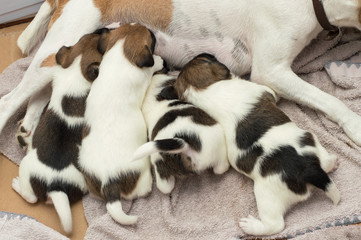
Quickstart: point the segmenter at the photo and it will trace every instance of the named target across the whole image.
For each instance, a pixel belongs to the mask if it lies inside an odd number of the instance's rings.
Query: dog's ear
[[[154,65],[154,61],[153,56],[151,49],[147,46],[143,46],[145,47],[140,51],[140,53],[136,55],[134,60],[136,65],[141,68],[146,67],[151,67]]]
[[[95,62],[91,64],[87,67],[86,74],[88,80],[93,81],[98,77],[99,73],[99,67],[100,63],[99,62]]]
[[[97,51],[98,49],[99,53],[104,54],[106,51],[108,47],[109,41],[109,34],[110,30],[108,29],[103,29],[100,35],[99,42],[98,40]]]
[[[169,100],[178,99],[178,95],[174,87],[175,86],[169,86],[165,87],[160,93],[160,96],[164,99],[165,99]]]
[[[56,59],[57,64],[61,65],[64,69],[65,68],[69,67],[72,61],[70,61],[69,57],[71,50],[70,52],[70,47],[62,46],[64,47],[60,48],[55,57]]]

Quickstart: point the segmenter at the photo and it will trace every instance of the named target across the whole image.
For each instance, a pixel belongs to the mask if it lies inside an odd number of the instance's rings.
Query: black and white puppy
[[[214,173],[219,174],[226,172],[229,168],[229,163],[227,158],[226,145],[223,128],[211,117],[207,113],[193,105],[179,100],[173,85],[175,81],[174,77],[161,74],[155,74],[149,87],[143,104],[142,111],[148,127],[148,135],[151,141],[141,146],[134,154],[134,159],[138,159],[151,154],[151,162],[155,170],[156,179],[156,183],[159,190],[164,193],[169,193],[173,190],[175,183],[175,176],[180,176],[192,173],[199,173],[209,168],[213,168]]]
[[[224,128],[227,144],[228,158],[233,168],[254,180],[254,189],[260,220],[250,216],[241,219],[239,224],[245,233],[255,235],[268,235],[277,233],[284,229],[284,214],[291,205],[307,199],[310,195],[311,184],[323,190],[335,205],[340,201],[340,194],[336,186],[327,173],[334,168],[336,160],[335,156],[329,154],[320,144],[315,135],[299,128],[275,105],[275,94],[270,88],[238,78],[232,75],[229,70],[214,57],[203,53],[191,61],[184,67],[176,81],[175,87],[179,96],[201,108],[218,121]]]
[[[98,75],[98,69],[102,56],[96,48],[100,37],[99,33],[84,35],[74,46],[61,48],[50,60],[56,62],[58,66],[54,71],[51,97],[46,111],[41,117],[28,147],[28,152],[20,164],[19,177],[14,178],[12,184],[13,189],[21,195],[28,203],[35,203],[39,200],[54,204],[65,232],[69,234],[72,230],[72,220],[70,203],[79,200],[87,191],[86,182],[80,171],[75,167],[82,138],[82,127],[84,122],[85,102],[92,83]]]
[[[80,151],[79,166],[86,179],[90,192],[104,199],[108,212],[114,220],[121,224],[128,225],[136,223],[138,216],[129,216],[123,212],[120,198],[131,199],[144,196],[151,191],[152,183],[150,160],[131,162],[134,151],[148,140],[146,126],[141,110],[141,106],[148,86],[151,80],[153,73],[163,68],[163,60],[157,56],[153,56],[155,44],[155,38],[148,29],[138,24],[125,24],[116,29],[103,34],[99,42],[98,49],[105,54],[99,69],[99,76],[93,84],[86,103],[84,136]]]

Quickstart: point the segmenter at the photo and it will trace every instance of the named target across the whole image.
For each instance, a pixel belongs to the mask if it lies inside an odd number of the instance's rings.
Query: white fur
[[[261,0],[222,1],[212,0],[198,0],[196,8],[192,0],[172,0],[173,9],[171,22],[165,32],[156,27],[135,17],[129,11],[130,21],[143,23],[154,32],[159,43],[155,52],[173,65],[181,66],[200,53],[207,52],[214,55],[236,74],[241,75],[251,72],[251,80],[269,86],[282,97],[324,112],[329,118],[339,124],[350,138],[357,144],[361,146],[361,117],[352,111],[341,101],[304,81],[293,73],[290,66],[295,58],[300,52],[322,29],[316,18],[311,1],[299,1],[279,0],[275,1]],[[61,16],[51,28],[19,86],[12,92],[1,99],[0,104],[0,132],[6,122],[20,105],[49,82],[49,68],[40,68],[41,62],[50,54],[55,52],[63,45],[70,45],[78,40],[81,36],[107,24],[100,21],[103,16],[91,0],[71,0],[64,8]],[[340,27],[347,26],[361,29],[361,25],[358,19],[358,13],[360,6],[358,0],[323,0],[326,13],[331,23]],[[26,34],[22,38],[22,42],[29,42],[37,38]],[[35,20],[34,26],[28,26],[32,29],[38,29],[38,26],[47,22]],[[124,23],[128,20],[120,16],[112,21]],[[42,16],[48,14],[48,10],[43,10],[38,14]],[[35,34],[35,31],[28,31]],[[164,14],[155,12],[154,14]]]
[[[38,158],[37,149],[34,149],[30,143],[28,146],[28,152],[21,162],[19,169],[19,177],[13,179],[12,186],[15,191],[21,195],[24,199],[30,203],[34,203],[38,200],[34,192],[30,183],[30,178],[33,176],[40,178],[48,184],[52,183],[56,179],[60,180],[71,185],[76,186],[85,194],[87,191],[86,183],[82,174],[72,164],[65,168],[59,171],[42,163]],[[65,115],[61,107],[61,102],[64,95],[75,96],[82,96],[88,92],[90,88],[90,84],[84,77],[81,72],[80,65],[80,57],[77,57],[74,61],[71,66],[65,69],[58,66],[54,68],[53,90],[48,108],[56,113],[67,123],[68,127],[74,126],[76,124],[82,124],[84,120],[83,118],[75,118]],[[66,233],[70,233],[72,230],[72,219],[68,197],[64,192],[53,191],[47,193],[49,199],[54,205],[59,216],[62,225]]]
[[[336,158],[328,154],[326,150],[320,145],[315,135],[313,135],[315,141],[316,147],[308,146],[301,148],[299,144],[299,138],[307,132],[299,128],[292,122],[272,127],[255,142],[253,146],[260,145],[263,149],[263,153],[258,159],[252,171],[248,174],[240,170],[236,165],[238,158],[246,154],[248,150],[240,150],[235,143],[237,122],[245,118],[260,96],[267,91],[272,93],[272,91],[263,86],[234,77],[230,80],[219,81],[211,85],[206,90],[196,90],[191,87],[186,90],[184,94],[185,99],[190,102],[203,109],[218,121],[223,127],[225,132],[227,144],[228,156],[230,163],[236,170],[241,172],[254,180],[254,189],[260,220],[250,216],[246,218],[242,218],[239,224],[245,233],[255,235],[270,235],[280,232],[285,227],[283,216],[290,206],[298,202],[306,200],[310,195],[309,189],[305,194],[296,194],[289,189],[284,181],[281,180],[280,174],[274,174],[264,177],[261,175],[260,168],[262,164],[262,157],[273,152],[281,146],[290,146],[294,147],[299,155],[303,155],[307,153],[314,153],[319,159],[323,170],[327,172],[334,167]],[[326,191],[326,195],[332,200],[335,205],[339,202],[340,196],[336,186],[332,183]]]
[[[104,56],[100,66],[99,75],[97,79],[93,84],[87,100],[87,105],[85,115],[86,122],[90,129],[89,135],[84,138],[82,144],[79,157],[79,165],[81,169],[97,178],[101,181],[103,187],[111,178],[115,178],[122,174],[133,171],[140,172],[140,177],[134,190],[128,195],[118,194],[127,199],[132,199],[144,196],[151,191],[152,183],[149,160],[131,162],[133,153],[138,147],[146,142],[146,128],[143,116],[141,110],[141,105],[148,85],[154,72],[162,69],[163,60],[158,56],[153,56],[155,62],[153,67],[145,68],[141,69],[131,64],[126,58],[123,53],[123,46],[124,40],[119,40]],[[114,220],[122,224],[133,224],[137,221],[136,217],[127,215],[122,211],[120,201],[105,204],[108,211]]]
[[[153,141],[147,143],[138,148],[133,157],[135,159],[147,156],[151,154],[151,161],[156,173],[156,182],[158,189],[165,193],[170,193],[173,189],[175,181],[174,177],[167,179],[162,179],[157,171],[156,162],[160,159],[164,159],[159,155],[160,150],[156,148],[154,141],[166,139],[177,139],[183,141],[184,147],[173,151],[166,151],[169,153],[178,154],[183,154],[191,158],[192,167],[195,172],[201,172],[210,167],[213,167],[213,171],[217,174],[221,174],[227,171],[229,167],[229,163],[227,158],[226,145],[223,129],[218,123],[212,126],[206,126],[193,122],[190,117],[183,117],[179,116],[175,121],[169,124],[158,132]],[[173,78],[166,75],[158,74],[153,77],[147,92],[142,109],[148,128],[148,136],[151,136],[155,125],[162,116],[173,110],[178,110],[195,106],[189,105],[181,105],[169,107],[168,104],[177,100],[167,100],[157,101],[156,97],[162,90],[162,84]],[[198,135],[202,144],[202,148],[200,152],[193,150],[183,139],[173,137],[178,133],[194,133]]]

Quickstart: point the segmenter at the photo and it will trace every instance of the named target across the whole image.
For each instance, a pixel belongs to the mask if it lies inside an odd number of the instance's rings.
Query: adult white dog
[[[339,124],[350,138],[361,146],[361,117],[352,111],[341,101],[302,80],[292,71],[290,65],[303,48],[325,28],[332,30],[346,26],[361,29],[360,16],[361,0],[310,0],[306,1],[286,0],[223,0],[198,0],[195,4],[194,0],[153,0],[147,1],[135,0],[129,1],[107,0],[46,0],[33,21],[19,38],[18,45],[25,54],[32,49],[49,27],[47,35],[19,86],[0,100],[0,130],[2,130],[8,119],[22,103],[43,89],[50,80],[54,65],[48,62],[49,55],[54,54],[62,45],[73,45],[80,37],[112,22],[138,22],[152,30],[159,43],[154,53],[161,56],[171,65],[180,67],[200,53],[207,52],[213,55],[237,75],[251,73],[251,80],[271,87],[278,95],[323,112],[332,120]],[[35,127],[30,118],[21,126],[30,133]]]

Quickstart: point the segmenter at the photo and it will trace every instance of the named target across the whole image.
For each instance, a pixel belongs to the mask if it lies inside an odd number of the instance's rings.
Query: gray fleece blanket
[[[148,197],[131,201],[123,201],[123,209],[130,214],[140,216],[138,223],[134,226],[122,226],[114,222],[106,211],[104,203],[87,196],[83,199],[84,210],[89,226],[84,239],[240,239],[249,239],[238,226],[240,218],[249,215],[257,216],[257,209],[253,191],[253,182],[249,179],[233,170],[229,171],[220,177],[208,172],[198,176],[194,176],[177,180],[174,191],[168,195],[163,195],[153,184],[153,191]],[[286,227],[281,233],[265,238],[328,239],[361,239],[361,226],[352,225],[361,222],[361,148],[355,144],[345,135],[340,127],[329,120],[321,113],[295,103],[281,99],[278,105],[299,127],[314,132],[328,151],[338,156],[339,166],[337,170],[331,174],[341,193],[341,202],[335,207],[322,191],[315,190],[309,200],[295,206],[285,215]],[[345,29],[343,34],[331,41],[315,40],[299,55],[292,66],[295,72],[306,81],[339,98],[353,110],[361,115],[361,58],[358,54],[361,50],[361,34],[351,29]],[[19,148],[15,141],[16,123],[24,116],[25,104],[9,121],[0,138],[0,151],[18,165],[24,155],[24,151]],[[18,84],[31,60],[33,56],[29,56],[14,63],[0,75],[0,97],[7,93]]]

